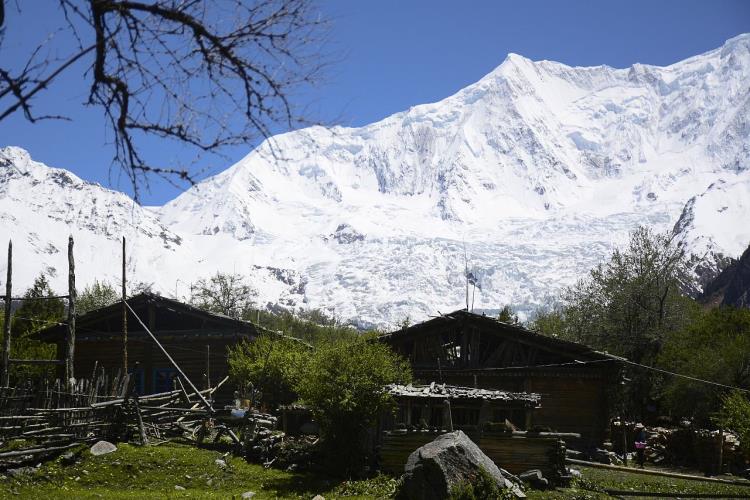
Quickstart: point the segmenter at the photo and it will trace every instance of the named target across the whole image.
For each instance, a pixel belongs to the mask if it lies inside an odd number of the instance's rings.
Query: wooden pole
[[[745,486],[750,486],[750,481],[744,480],[732,480],[676,473],[658,470],[626,467],[599,463],[580,460],[576,459],[566,458],[566,463],[574,465],[596,468],[612,470],[630,473],[666,477],[680,479],[729,484],[733,484]]]
[[[122,289],[121,293],[122,305],[122,365],[123,373],[128,374],[128,362],[127,343],[128,339],[127,330],[127,308],[125,303],[126,299],[126,251],[125,246],[126,240],[123,235],[122,242]]]
[[[210,345],[206,345],[207,350],[206,351],[206,376],[207,388],[211,388],[210,377]]]
[[[148,444],[148,439],[146,434],[139,402],[139,397],[136,393],[133,398],[134,408],[136,413],[137,421],[141,443],[144,446]]]
[[[68,283],[69,287],[68,324],[67,346],[65,371],[66,379],[66,383],[69,388],[72,385],[74,376],[75,335],[75,322],[76,318],[75,313],[76,294],[75,285],[75,264],[73,251],[74,245],[73,237],[69,235],[68,248],[68,256],[69,270]]]
[[[9,364],[11,344],[11,316],[12,294],[12,241],[9,241],[8,248],[7,273],[6,286],[4,320],[4,331],[2,365],[1,383],[5,387],[9,387]]]

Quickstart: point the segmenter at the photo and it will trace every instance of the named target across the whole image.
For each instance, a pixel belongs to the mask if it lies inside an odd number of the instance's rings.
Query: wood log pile
[[[279,447],[283,441],[285,433],[276,431],[277,425],[277,417],[272,415],[252,410],[246,410],[243,416],[240,431],[242,442],[242,453],[249,460],[269,465],[273,462],[277,454]]]
[[[728,431],[700,429],[685,425],[673,428],[658,426],[645,428],[647,438],[645,453],[646,461],[658,465],[665,465],[695,467],[706,474],[718,474],[724,472],[743,472],[746,467],[742,453],[738,436]],[[636,432],[636,423],[615,421],[611,428],[611,438],[614,450],[621,458],[625,453],[632,458],[635,451],[634,443]]]
[[[133,441],[144,444],[177,436],[196,437],[206,421],[212,420],[212,411],[201,402],[197,394],[189,394],[182,388],[164,393],[140,396],[133,392],[132,382],[126,377],[108,377],[103,375],[91,381],[79,380],[72,387],[74,392],[65,392],[60,382],[42,382],[36,386],[0,388],[0,468],[6,468],[54,454],[75,446],[97,440]],[[215,387],[200,392],[202,398],[210,397],[224,381]]]

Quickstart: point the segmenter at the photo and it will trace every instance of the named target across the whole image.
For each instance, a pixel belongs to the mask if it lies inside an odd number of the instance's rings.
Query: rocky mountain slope
[[[699,298],[700,301],[710,306],[726,306],[750,308],[750,245],[739,259],[734,260],[714,279],[705,286],[702,294]]]
[[[165,294],[187,296],[189,281],[218,270],[247,274],[259,290],[259,301],[294,307],[322,307],[363,324],[391,325],[409,315],[413,320],[466,305],[464,267],[468,264],[474,284],[469,297],[475,308],[496,309],[509,302],[525,313],[544,303],[606,256],[637,224],[649,224],[660,230],[672,230],[701,264],[701,272],[711,276],[725,257],[738,257],[750,239],[750,35],[742,35],[707,53],[662,68],[636,64],[628,69],[571,67],[551,61],[534,62],[513,54],[482,80],[437,103],[421,105],[362,128],[309,128],[274,137],[229,169],[197,185],[163,207],[152,211],[136,206],[123,195],[83,182],[68,173],[70,185],[54,181],[63,173],[34,163],[21,150],[10,148],[0,153],[0,222],[13,238],[28,241],[33,230],[40,242],[27,244],[31,264],[21,277],[28,282],[41,264],[55,268],[42,249],[48,244],[62,245],[69,230],[81,236],[91,275],[110,276],[117,260],[111,245],[122,231],[133,237],[131,271],[139,281],[154,282]]]

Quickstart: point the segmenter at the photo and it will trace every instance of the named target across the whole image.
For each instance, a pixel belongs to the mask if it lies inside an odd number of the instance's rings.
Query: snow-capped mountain
[[[70,234],[75,237],[75,252],[78,257],[77,275],[84,283],[91,282],[94,278],[119,281],[118,260],[113,257],[121,253],[121,239],[124,235],[134,248],[142,249],[128,264],[135,270],[135,261],[142,277],[157,272],[165,259],[170,259],[182,245],[182,239],[160,222],[157,213],[153,213],[137,204],[126,195],[82,180],[66,170],[48,167],[32,160],[27,152],[19,148],[9,147],[0,149],[0,231],[4,236],[12,238],[14,245],[14,276],[15,294],[20,295],[40,272],[46,272],[61,291],[65,289],[67,277],[67,241]],[[2,242],[2,254],[3,284],[6,270],[5,249],[6,242]]]
[[[413,320],[466,305],[465,266],[472,272],[470,298],[475,308],[496,309],[508,303],[528,312],[552,297],[627,240],[628,232],[641,223],[674,232],[709,270],[724,256],[738,257],[750,239],[750,34],[728,40],[723,47],[663,68],[638,64],[624,70],[604,66],[581,68],[548,61],[535,62],[513,54],[484,79],[437,103],[421,105],[362,128],[308,128],[274,137],[225,171],[197,185],[159,209],[146,211],[122,195],[74,178],[69,184],[54,181],[64,173],[35,164],[17,148],[0,152],[0,219],[15,239],[29,239],[30,228],[46,228],[33,251],[42,254],[47,243],[61,244],[70,229],[84,238],[93,256],[91,276],[116,266],[116,256],[101,251],[124,231],[134,237],[131,268],[138,281],[153,282],[165,293],[186,296],[188,282],[218,270],[247,274],[259,290],[260,301],[295,307],[321,307],[364,324],[390,325],[409,315]],[[72,196],[72,210],[64,204]],[[34,272],[22,277],[29,283]]]

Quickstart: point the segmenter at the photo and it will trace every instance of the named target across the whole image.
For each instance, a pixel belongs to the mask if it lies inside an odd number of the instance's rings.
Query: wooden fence
[[[124,377],[118,372],[113,374],[101,373],[93,379],[83,379],[76,381],[68,391],[64,383],[58,379],[52,381],[47,379],[12,387],[0,387],[0,416],[10,416],[22,414],[29,409],[43,409],[76,407],[87,406],[94,403],[124,397],[129,377]]]
[[[74,392],[64,392],[62,382],[41,382],[34,386],[0,388],[0,469],[37,456],[54,453],[84,443],[102,439],[125,441],[133,439],[143,443],[175,435],[194,434],[200,429],[202,422],[210,417],[213,412],[202,403],[217,390],[226,379],[213,388],[202,391],[200,395],[188,393],[182,386],[172,391],[140,397],[134,393],[128,376],[109,376],[102,374],[95,379],[77,381],[72,387]]]

